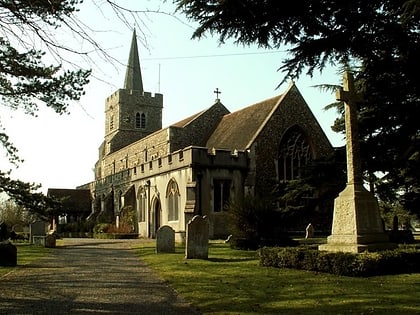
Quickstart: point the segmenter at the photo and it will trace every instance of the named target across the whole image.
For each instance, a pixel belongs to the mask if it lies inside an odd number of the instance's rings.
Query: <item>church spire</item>
[[[137,42],[135,29],[134,28],[131,46],[128,61],[124,85],[124,89],[141,91],[139,92],[144,93],[143,86],[141,72]]]

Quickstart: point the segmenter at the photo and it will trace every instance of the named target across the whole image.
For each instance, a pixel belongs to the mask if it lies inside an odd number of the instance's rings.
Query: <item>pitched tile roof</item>
[[[282,94],[247,107],[241,110],[225,115],[213,133],[208,140],[206,145],[208,148],[225,149],[234,149],[243,150],[247,149],[275,108],[284,95]]]
[[[182,120],[175,123],[170,126],[173,127],[177,127],[182,128],[189,124],[191,122],[198,117],[207,110],[203,110],[203,111],[197,113]]]

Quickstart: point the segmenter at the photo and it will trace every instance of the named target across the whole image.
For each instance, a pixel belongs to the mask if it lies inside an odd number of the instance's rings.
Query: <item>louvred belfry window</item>
[[[138,129],[145,129],[146,127],[146,115],[143,113],[136,113],[135,120],[135,128]]]

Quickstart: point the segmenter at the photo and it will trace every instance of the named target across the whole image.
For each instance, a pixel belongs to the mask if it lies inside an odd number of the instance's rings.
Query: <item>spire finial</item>
[[[124,89],[141,91],[139,92],[144,93],[143,87],[141,71],[137,43],[136,31],[134,27],[133,33],[130,51],[127,66],[125,80],[124,85]]]

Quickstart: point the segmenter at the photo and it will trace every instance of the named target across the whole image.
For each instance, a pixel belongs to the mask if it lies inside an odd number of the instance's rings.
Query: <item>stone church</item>
[[[123,88],[116,91],[105,100],[105,131],[104,140],[99,148],[99,157],[95,167],[95,181],[77,188],[90,190],[92,201],[92,212],[89,218],[98,222],[112,222],[118,225],[129,215],[135,231],[141,237],[155,238],[157,229],[163,225],[168,225],[175,229],[178,241],[183,238],[188,221],[195,215],[207,215],[210,223],[209,235],[213,238],[224,237],[230,233],[226,221],[228,210],[225,206],[229,200],[242,197],[246,194],[266,194],[273,180],[287,180],[299,177],[299,167],[311,160],[332,154],[333,148],[295,84],[291,83],[283,93],[231,113],[218,98],[211,106],[166,128],[162,128],[163,94],[144,92],[136,36],[134,32],[132,40]]]

